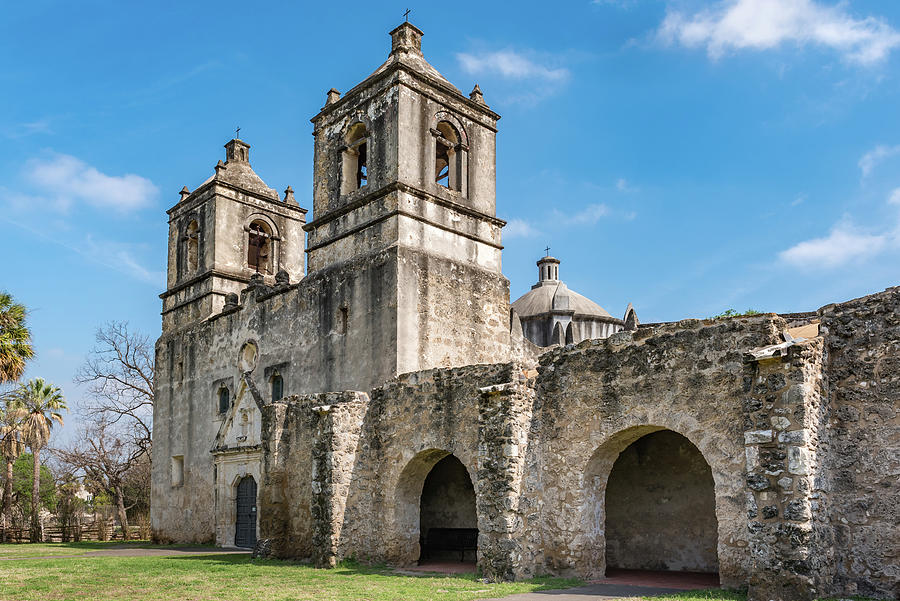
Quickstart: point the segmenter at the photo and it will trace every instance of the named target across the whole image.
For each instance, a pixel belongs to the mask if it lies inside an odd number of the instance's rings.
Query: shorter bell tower
[[[222,310],[226,295],[240,292],[257,273],[271,284],[279,272],[296,282],[304,276],[304,231],[306,210],[298,205],[291,187],[287,187],[282,198],[255,173],[249,162],[250,145],[236,137],[225,144],[226,160],[217,162],[214,174],[193,191],[183,187],[179,202],[167,211],[169,218],[167,289],[163,294],[163,332],[168,331],[206,318]]]

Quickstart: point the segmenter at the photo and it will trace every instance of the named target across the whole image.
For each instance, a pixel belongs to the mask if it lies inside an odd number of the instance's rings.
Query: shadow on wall
[[[687,438],[673,431],[665,430],[645,435],[632,443],[619,455],[610,473],[606,491],[606,569],[617,568],[647,570],[706,572],[713,573],[718,571],[714,481],[710,467],[698,449]]]

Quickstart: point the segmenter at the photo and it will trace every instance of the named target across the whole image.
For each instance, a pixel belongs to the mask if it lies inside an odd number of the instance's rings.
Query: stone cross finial
[[[181,197],[181,201],[184,201],[191,193],[185,185],[180,192]]]
[[[341,94],[336,88],[331,88],[327,93],[326,105],[330,105],[340,99]]]
[[[286,203],[297,203],[294,196],[294,192],[291,186],[288,186],[284,192],[284,197],[283,201]]]

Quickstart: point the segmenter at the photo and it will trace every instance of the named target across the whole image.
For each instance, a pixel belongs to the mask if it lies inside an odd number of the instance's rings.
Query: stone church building
[[[723,587],[749,588],[751,600],[803,600],[825,595],[864,594],[894,599],[900,585],[900,288],[807,313],[641,325],[630,305],[621,320],[565,286],[553,256],[538,261],[538,282],[525,296],[510,304],[508,282],[501,272],[501,220],[495,214],[495,149],[498,121],[478,86],[465,96],[423,58],[420,30],[405,22],[392,31],[389,58],[368,77],[343,95],[333,88],[312,122],[315,148],[312,220],[288,188],[280,195],[254,174],[246,142],[231,139],[212,176],[169,209],[168,288],[162,295],[163,333],[157,344],[153,445],[152,527],[156,540],[264,547],[274,557],[308,559],[324,567],[348,557],[408,566],[433,554],[457,552],[490,579],[519,579],[544,573],[600,578],[608,568],[716,572]]]

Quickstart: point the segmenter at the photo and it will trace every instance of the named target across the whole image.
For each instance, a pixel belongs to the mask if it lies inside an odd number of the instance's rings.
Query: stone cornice
[[[298,205],[294,205],[288,204],[279,199],[274,199],[237,186],[222,180],[212,179],[199,187],[183,200],[177,203],[165,212],[169,215],[171,223],[173,213],[177,210],[184,211],[188,211],[207,200],[199,197],[205,192],[217,185],[251,197],[259,201],[269,203],[280,209],[284,209],[289,212],[300,213],[299,219],[304,219],[308,211]],[[239,197],[235,198],[225,197],[231,200],[250,206],[255,206]]]
[[[338,100],[323,107],[310,121],[314,124],[321,119],[330,115],[347,104],[364,90],[386,79],[398,71],[402,71],[414,78],[447,94],[478,114],[485,116],[496,122],[501,116],[483,105],[478,103],[464,96],[457,90],[440,81],[427,76],[406,65],[401,60],[387,67],[383,72],[370,76],[352,88]],[[402,82],[397,82],[424,95],[428,95],[425,91],[411,86]],[[429,96],[435,100],[443,104],[439,99]]]
[[[303,226],[304,231],[309,232],[362,206],[383,197],[392,192],[397,191],[408,193],[441,206],[458,212],[470,217],[488,222],[499,227],[506,226],[506,221],[443,198],[420,188],[400,182],[392,182],[376,190],[360,196],[348,204],[327,213],[321,217],[317,217],[312,221]]]

